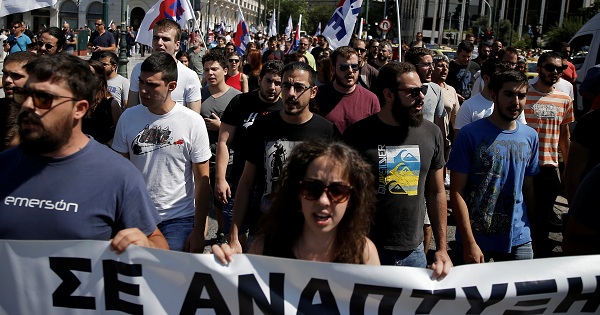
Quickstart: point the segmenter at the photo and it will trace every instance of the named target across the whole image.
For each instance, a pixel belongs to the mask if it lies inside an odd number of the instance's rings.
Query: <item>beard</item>
[[[354,86],[356,84],[357,80],[358,73],[354,71],[353,78],[354,79],[352,83],[347,83],[346,80],[347,80],[344,75],[339,75],[336,70],[335,77],[335,81],[341,86],[346,88],[350,88]]]
[[[412,110],[413,108],[424,105],[421,100],[417,101],[414,105],[408,106],[402,104],[399,97],[396,97],[392,106],[392,116],[400,125],[404,126],[417,127],[422,123],[423,119],[423,115],[422,110],[416,111]]]
[[[34,155],[38,155],[45,154],[57,151],[65,145],[69,140],[72,134],[72,122],[67,115],[55,124],[51,130],[44,127],[39,116],[34,113],[28,111],[24,111],[19,114],[18,121],[19,125],[20,147],[26,153]],[[23,122],[35,126],[33,130],[23,128]]]
[[[382,54],[380,53],[377,57],[380,62],[386,62],[388,58]]]

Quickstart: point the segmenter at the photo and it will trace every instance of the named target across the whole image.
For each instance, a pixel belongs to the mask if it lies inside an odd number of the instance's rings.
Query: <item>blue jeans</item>
[[[231,229],[233,213],[233,209],[235,194],[237,189],[237,185],[230,185],[231,195],[230,199],[229,197],[227,203],[223,205],[221,210],[223,215],[223,229],[225,234],[229,234],[230,229]]]
[[[532,246],[532,242],[527,242],[527,243],[520,245],[512,247],[511,252],[509,253],[505,253],[485,251],[483,253],[486,261],[492,259],[496,262],[503,261],[522,260],[529,259],[533,259],[533,255],[534,257]]]
[[[194,226],[194,216],[189,216],[191,217],[177,218],[163,221],[157,225],[164,236],[168,244],[170,250],[179,251],[183,251],[185,246],[185,242],[192,231]]]
[[[427,266],[427,262],[426,257],[424,251],[424,246],[421,242],[418,247],[411,251],[399,251],[391,250],[380,248],[378,250],[381,265],[388,265],[403,266],[420,267],[424,268]]]

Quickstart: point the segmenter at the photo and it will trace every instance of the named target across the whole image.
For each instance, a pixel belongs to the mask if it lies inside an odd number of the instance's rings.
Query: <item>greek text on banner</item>
[[[132,246],[119,256],[109,249],[109,242],[91,241],[20,241],[0,240],[0,281],[3,287],[0,297],[0,314],[315,314],[592,314],[600,312],[600,256],[567,257],[514,262],[481,264],[455,267],[443,281],[430,281],[431,271],[419,268],[386,266],[367,266],[310,262],[249,255],[237,255],[229,266],[218,264],[212,255],[190,254]]]

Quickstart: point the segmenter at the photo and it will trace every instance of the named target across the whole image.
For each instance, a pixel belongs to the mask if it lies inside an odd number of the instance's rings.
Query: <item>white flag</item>
[[[274,9],[273,12],[270,22],[268,31],[268,35],[269,37],[278,35],[277,34],[276,23],[276,14]]]
[[[290,15],[287,26],[286,27],[285,32],[286,38],[290,38],[291,33],[293,26],[292,22],[292,18],[291,15]]]
[[[187,22],[190,20],[194,19],[194,15],[192,7],[189,0],[159,0],[146,14],[139,28],[136,40],[138,42],[145,45],[152,46],[152,41],[154,24],[159,21],[165,19],[169,19],[175,21],[180,25],[182,29],[188,29]]]
[[[6,16],[12,14],[26,12],[30,11],[35,9],[48,7],[53,6],[57,3],[57,0],[0,0],[0,17]]]
[[[334,50],[339,47],[348,45],[350,41],[353,31],[355,25],[362,5],[362,0],[341,0],[328,23],[323,32],[323,36],[325,36],[329,42],[330,48]]]

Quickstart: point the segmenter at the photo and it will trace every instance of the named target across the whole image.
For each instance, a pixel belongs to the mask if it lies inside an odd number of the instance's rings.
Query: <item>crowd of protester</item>
[[[548,232],[557,221],[565,227],[564,251],[570,254],[599,253],[598,198],[594,191],[599,179],[598,112],[589,110],[599,98],[597,66],[587,75],[580,91],[586,101],[576,115],[574,104],[576,74],[571,64],[568,44],[538,56],[535,79],[528,80],[517,50],[498,41],[478,44],[478,57],[470,36],[458,45],[455,61],[426,48],[419,32],[415,41],[401,47],[401,61],[394,60],[390,41],[353,38],[349,45],[332,49],[324,36],[302,37],[294,50],[286,36],[256,37],[242,50],[229,33],[209,43],[170,20],[157,21],[153,30],[152,54],[133,68],[130,80],[116,74],[118,38],[105,29],[104,21],[98,19],[89,43],[90,60],[74,57],[68,24],[40,31],[34,52],[28,50],[22,22],[15,22],[3,67],[2,84],[6,97],[1,100],[0,209],[0,239],[111,239],[113,248],[121,252],[130,244],[201,253],[205,250],[209,209],[214,208],[218,224],[217,239],[211,250],[223,264],[244,253],[327,262],[431,267],[434,279],[447,275],[453,265],[494,261],[542,258],[554,255]],[[450,256],[446,239],[448,214],[455,216],[457,245]],[[571,206],[568,217],[558,218],[553,209],[558,195],[566,196]],[[436,248],[428,265],[427,253],[433,239]],[[451,192],[448,208],[446,190]],[[135,53],[130,42],[128,52]]]

